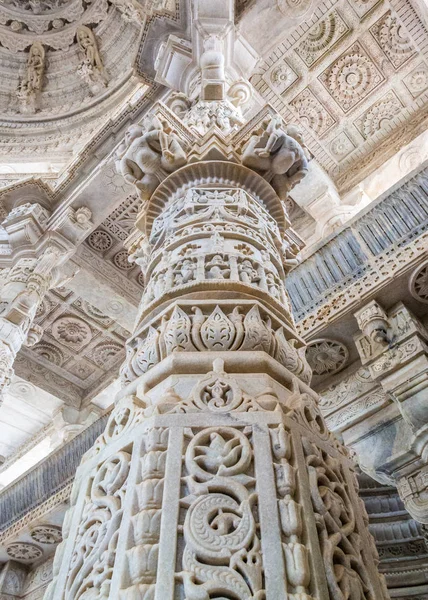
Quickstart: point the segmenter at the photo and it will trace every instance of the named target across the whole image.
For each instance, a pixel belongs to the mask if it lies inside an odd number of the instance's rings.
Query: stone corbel
[[[356,312],[354,315],[357,320],[359,327],[363,334],[372,340],[374,343],[384,345],[388,344],[391,340],[389,332],[390,326],[386,313],[383,309],[377,302],[373,300]]]
[[[413,518],[424,525],[428,525],[428,465],[416,473],[409,476],[404,476],[397,480],[397,488],[401,498],[406,508]]]
[[[53,424],[54,428],[50,441],[51,449],[54,449],[69,441],[77,435],[101,416],[103,410],[92,404],[80,411],[70,406],[62,406],[53,414]]]
[[[92,212],[88,207],[82,206],[76,209],[69,207],[65,213],[59,227],[60,232],[69,240],[74,243],[77,243],[85,237],[94,226],[92,220]]]
[[[24,590],[24,586],[28,571],[28,566],[25,565],[13,560],[10,560],[4,564],[0,574],[0,597],[9,600],[19,599]]]
[[[38,203],[26,203],[11,210],[9,214],[2,224],[8,235],[12,250],[22,247],[35,244],[40,238],[46,230],[46,226],[50,215],[49,211]]]

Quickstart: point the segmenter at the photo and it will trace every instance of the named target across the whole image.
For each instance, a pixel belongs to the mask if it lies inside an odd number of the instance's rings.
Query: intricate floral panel
[[[384,78],[382,73],[371,58],[364,49],[361,44],[355,43],[338,59],[325,71],[321,74],[319,78],[338,105],[346,112],[350,110],[360,102],[377,87],[383,82]]]
[[[297,121],[307,132],[308,147],[322,166],[333,178],[340,191],[348,191],[399,149],[424,131],[426,115],[427,71],[425,57],[428,35],[410,0],[403,1],[395,11],[383,0],[340,0],[333,5],[322,2],[306,21],[304,26],[297,27],[277,40],[275,48],[265,55],[251,81],[259,91],[287,121]],[[375,108],[375,116],[369,115],[369,122],[382,110],[382,115],[373,126],[361,123],[371,108]],[[395,99],[386,108],[383,98],[392,99],[393,94]],[[376,131],[376,143],[372,142],[372,132]]]
[[[73,553],[70,564],[70,571],[67,579],[64,599],[73,600],[83,597],[91,590],[99,590],[103,597],[108,598],[116,557],[116,550],[120,526],[123,516],[123,512],[131,455],[123,450],[103,461],[90,483],[82,513],[82,521],[75,541]]]
[[[42,330],[42,339],[30,348],[22,349],[20,376],[29,376],[36,384],[53,392],[57,391],[55,382],[61,382],[60,388],[69,383],[82,398],[104,382],[106,375],[118,373],[119,367],[125,355],[124,346],[128,332],[118,325],[115,321],[75,294],[64,288],[47,294],[37,312],[35,322]]]
[[[380,47],[396,69],[399,68],[416,54],[416,50],[410,37],[404,27],[397,18],[389,11],[378,21],[371,27],[370,31],[376,40]]]
[[[355,122],[356,126],[365,138],[369,138],[388,126],[392,125],[396,116],[403,110],[403,105],[394,91],[390,91],[384,96],[376,102],[360,117]]]
[[[317,98],[309,88],[306,88],[289,103],[299,119],[317,135],[321,137],[333,127],[336,122],[334,118]]]
[[[300,57],[305,63],[309,67],[328,52],[341,38],[347,34],[350,30],[345,21],[337,10],[334,10],[310,29],[307,35],[301,43],[297,46],[295,50]]]

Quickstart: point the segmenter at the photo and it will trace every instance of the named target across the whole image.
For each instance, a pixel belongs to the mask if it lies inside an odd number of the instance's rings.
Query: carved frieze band
[[[129,383],[145,373],[162,360],[174,352],[262,351],[271,355],[299,378],[308,383],[311,377],[311,370],[304,356],[304,349],[295,348],[298,342],[288,327],[259,304],[250,302],[235,303],[222,301],[217,304],[209,302],[196,304],[181,302],[170,308],[146,326],[138,330],[127,348],[127,357],[121,372],[124,383]]]

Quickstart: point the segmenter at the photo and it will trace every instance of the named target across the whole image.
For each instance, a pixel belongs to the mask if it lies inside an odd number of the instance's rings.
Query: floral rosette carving
[[[189,504],[183,528],[185,547],[182,561],[183,571],[179,574],[187,598],[208,598],[220,591],[228,597],[235,597],[250,600],[263,600],[265,596],[260,542],[257,535],[257,524],[252,510],[257,500],[255,494],[250,492],[243,483],[252,461],[252,448],[247,436],[238,429],[226,427],[212,427],[196,433],[188,446],[185,457],[186,470],[193,483],[189,483],[189,489],[194,492],[182,501]],[[198,481],[205,482],[198,490]]]

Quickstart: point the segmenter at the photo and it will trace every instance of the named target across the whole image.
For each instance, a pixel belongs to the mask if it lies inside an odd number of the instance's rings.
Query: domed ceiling
[[[0,5],[0,145],[0,172],[13,180],[16,173],[56,173],[76,153],[113,114],[117,115],[136,94],[141,96],[146,88],[141,79],[134,74],[134,64],[139,45],[150,20],[158,14],[174,18],[176,9],[175,0],[159,0],[142,4],[134,0],[1,0]]]

